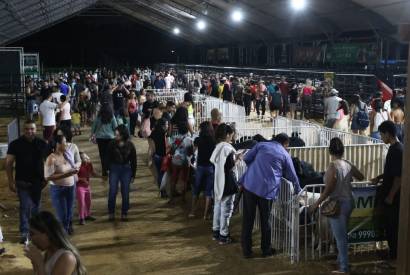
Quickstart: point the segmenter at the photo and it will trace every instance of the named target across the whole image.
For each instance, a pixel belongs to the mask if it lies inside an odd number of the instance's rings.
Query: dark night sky
[[[194,47],[186,40],[136,22],[125,16],[110,16],[100,17],[81,16],[75,17],[18,41],[7,46],[23,46],[25,52],[40,52],[40,62],[46,67],[89,66],[96,66],[103,65],[107,66],[138,65],[147,65],[162,62],[177,62],[177,54],[181,63],[193,61]],[[171,54],[171,50],[175,50],[175,54]]]

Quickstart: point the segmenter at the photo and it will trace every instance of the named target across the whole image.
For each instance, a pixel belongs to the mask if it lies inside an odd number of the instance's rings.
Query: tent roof
[[[401,23],[409,23],[410,1],[406,0],[308,0],[308,8],[302,12],[296,12],[291,9],[288,0],[244,0],[240,1],[230,0],[0,0],[0,46],[32,34],[84,12],[96,15],[102,8],[118,12],[140,22],[166,32],[172,32],[174,27],[179,27],[181,31],[181,37],[195,44],[219,44],[267,40],[270,41],[287,38],[301,38],[317,35],[336,36],[344,32],[368,30],[372,30],[378,33],[394,36],[397,31],[397,25]],[[245,14],[244,21],[237,25],[229,20],[229,13],[235,8],[240,8]],[[207,21],[208,29],[202,33],[195,30],[195,21],[201,18]]]

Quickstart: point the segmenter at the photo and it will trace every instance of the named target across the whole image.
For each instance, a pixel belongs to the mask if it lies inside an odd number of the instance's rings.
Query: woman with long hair
[[[343,158],[344,152],[344,146],[341,140],[337,137],[330,140],[329,151],[331,157],[331,161],[324,176],[325,189],[321,194],[319,199],[314,204],[310,206],[310,211],[312,212],[316,210],[322,202],[329,198],[338,202],[340,211],[338,215],[330,217],[328,217],[334,237],[335,237],[338,251],[338,256],[339,270],[333,271],[334,274],[346,274],[349,272],[348,253],[348,242],[347,227],[351,213],[354,207],[354,200],[352,194],[352,188],[351,184],[354,178],[358,180],[364,180],[364,175],[352,164]]]
[[[168,123],[165,119],[161,118],[157,122],[152,132],[148,139],[149,147],[149,160],[154,164],[156,171],[156,178],[158,187],[160,187],[161,183],[164,173],[164,171],[161,171],[161,166],[163,159],[166,155],[167,151],[167,135],[166,137],[168,127]],[[165,191],[161,191],[161,197],[166,197]]]
[[[179,106],[176,110],[176,111],[170,122],[169,133],[168,133],[170,137],[174,137],[174,136],[178,135],[178,129],[179,125],[185,125],[188,127],[188,131],[192,134],[193,133],[193,129],[189,123],[188,120],[188,111],[186,107],[184,106]]]
[[[127,107],[130,119],[130,132],[131,136],[136,136],[135,133],[135,128],[137,124],[138,118],[138,104],[135,92],[131,92],[127,103]]]
[[[339,130],[346,132],[348,132],[349,128],[349,124],[350,116],[348,103],[344,100],[342,100],[339,102],[339,106],[337,110],[338,114],[338,117],[335,123],[333,128]]]
[[[46,180],[50,182],[50,193],[52,204],[57,214],[58,218],[63,225],[65,230],[69,233],[72,219],[72,214],[75,197],[75,181],[74,177],[78,172],[79,170],[73,162],[73,158],[67,155],[67,147],[66,138],[61,135],[57,135],[55,139],[55,147],[53,153],[50,154],[47,159],[44,168],[44,176]]]
[[[119,125],[115,131],[115,140],[111,141],[107,149],[107,162],[106,166],[109,171],[109,193],[108,204],[109,220],[111,221],[115,219],[115,212],[116,198],[118,190],[118,185],[120,185],[122,198],[121,219],[123,221],[127,221],[127,216],[129,208],[129,197],[130,185],[135,178],[137,163],[137,158],[135,146],[129,139],[130,138],[128,130],[124,125]]]
[[[350,113],[351,129],[353,133],[363,135],[365,134],[367,127],[362,127],[363,123],[359,123],[359,112],[362,112],[367,114],[368,116],[368,109],[366,103],[364,103],[361,99],[359,94],[355,94],[352,99],[352,103],[350,107]]]
[[[115,134],[115,130],[118,126],[117,121],[113,114],[112,107],[108,104],[102,105],[97,117],[94,121],[91,130],[92,135],[90,139],[97,143],[101,162],[102,170],[102,176],[107,176],[107,172],[108,168],[105,164],[107,163],[106,154],[107,148],[111,141],[114,140]]]
[[[381,140],[381,136],[378,129],[382,122],[389,120],[390,120],[390,116],[388,112],[384,110],[383,109],[383,103],[381,99],[375,99],[374,104],[374,109],[371,111],[370,116],[370,136],[373,138]]]
[[[53,274],[64,275],[84,275],[87,273],[85,268],[82,263],[80,255],[78,251],[70,241],[66,233],[61,225],[56,219],[52,213],[46,211],[42,211],[30,218],[30,234],[32,245],[27,245],[24,249],[25,256],[31,260],[35,274],[40,275],[49,275]]]
[[[214,181],[214,167],[210,160],[212,153],[216,146],[215,137],[214,131],[211,122],[208,121],[200,123],[199,137],[194,140],[194,148],[197,148],[198,152],[197,157],[197,164],[195,174],[195,180],[192,192],[192,207],[190,212],[189,217],[194,217],[197,205],[197,203],[200,191],[201,191],[202,183],[205,182],[205,188],[204,193],[206,198],[205,202],[204,219],[207,219],[210,203],[212,198]]]
[[[216,130],[216,140],[217,144],[210,158],[210,162],[215,165],[214,180],[214,203],[213,224],[212,228],[213,232],[213,239],[219,241],[220,244],[228,244],[232,242],[230,235],[229,228],[230,219],[233,211],[235,195],[238,191],[237,180],[232,170],[234,167],[237,161],[239,161],[242,155],[235,155],[236,151],[232,145],[231,146],[232,139],[235,133],[232,127],[224,123],[222,123]]]

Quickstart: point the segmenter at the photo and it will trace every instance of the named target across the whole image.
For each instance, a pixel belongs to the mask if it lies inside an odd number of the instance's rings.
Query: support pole
[[[401,188],[399,225],[398,254],[396,274],[399,275],[406,275],[410,274],[410,168],[410,145],[410,120],[408,115],[405,121],[405,129],[408,129],[404,139],[404,146],[403,163]],[[405,108],[406,112],[410,112],[410,94],[409,96],[410,88],[410,46],[409,51],[407,73],[407,82],[406,101]],[[400,26],[400,36],[402,41],[410,42],[410,24],[405,24]]]

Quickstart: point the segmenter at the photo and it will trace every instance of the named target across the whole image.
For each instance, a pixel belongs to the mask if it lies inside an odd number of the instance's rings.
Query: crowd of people
[[[241,243],[244,258],[252,258],[252,232],[257,206],[260,212],[262,257],[272,256],[270,213],[273,201],[277,198],[282,177],[293,183],[296,195],[301,189],[293,160],[286,150],[291,140],[286,134],[280,134],[269,140],[257,136],[249,140],[237,140],[235,125],[224,123],[219,109],[212,110],[210,120],[199,124],[199,134],[194,131],[193,93],[199,92],[245,106],[245,115],[249,115],[253,104],[258,116],[264,117],[267,105],[273,118],[279,115],[296,117],[297,103],[302,102],[301,117],[311,118],[312,95],[316,89],[308,79],[303,87],[296,83],[289,84],[285,77],[275,78],[267,83],[250,79],[210,75],[208,78],[197,72],[192,80],[176,75],[173,71],[156,73],[148,69],[135,69],[130,74],[118,73],[104,69],[96,72],[64,73],[55,78],[36,82],[29,80],[26,88],[28,119],[25,124],[24,135],[9,144],[6,167],[10,190],[17,193],[20,203],[20,231],[22,244],[31,239],[35,246],[27,246],[26,253],[36,270],[53,270],[53,274],[85,274],[77,251],[65,235],[74,233],[73,220],[74,204],[77,199],[79,226],[96,219],[91,215],[91,195],[90,178],[98,176],[109,181],[107,212],[109,222],[116,219],[115,205],[119,185],[122,199],[121,221],[128,221],[130,183],[134,182],[137,168],[137,152],[132,138],[145,138],[148,142],[147,163],[151,168],[160,197],[172,204],[176,203],[179,196],[183,202],[191,188],[192,202],[188,217],[193,219],[197,216],[200,193],[205,193],[205,207],[202,216],[204,220],[212,219],[212,239],[223,245],[231,243],[230,221],[239,200],[243,199],[243,210]],[[338,91],[330,87],[324,103],[325,126],[364,134],[369,126],[372,136],[390,144],[384,175],[374,179],[375,183],[383,177],[382,204],[390,215],[391,223],[387,229],[391,254],[394,259],[397,241],[398,199],[401,171],[397,168],[402,156],[402,145],[404,113],[400,93],[381,106],[381,98],[375,97],[371,103],[372,111],[368,113],[368,106],[356,95],[351,105],[338,97]],[[351,182],[353,177],[363,180],[363,175],[350,163],[343,160],[344,147],[341,141],[336,138],[331,140],[329,150],[332,161],[323,179],[326,187],[318,202],[311,207],[312,212],[328,197],[338,200],[340,205],[340,215],[330,218],[339,253],[340,274],[348,271],[347,247],[347,222],[352,210]],[[95,171],[89,157],[72,141],[73,135],[81,135],[87,126],[91,127],[90,141],[98,146],[101,168],[100,174]],[[181,104],[177,105],[173,101],[163,102],[156,101],[154,89],[169,89],[186,84],[188,90]],[[40,211],[41,193],[47,184],[58,223],[50,213]],[[43,139],[36,136],[35,112],[37,104],[43,129]],[[245,174],[238,179],[235,172],[238,162],[244,162],[247,167]],[[45,259],[40,258],[38,249],[46,251]],[[53,229],[43,227],[45,223],[52,223]]]

